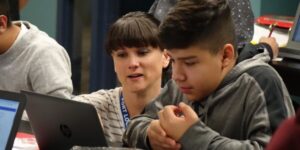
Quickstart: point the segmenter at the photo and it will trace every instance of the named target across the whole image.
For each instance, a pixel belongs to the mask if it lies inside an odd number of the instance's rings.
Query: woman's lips
[[[133,80],[137,80],[143,77],[143,74],[130,74],[132,75],[128,75],[128,78]]]

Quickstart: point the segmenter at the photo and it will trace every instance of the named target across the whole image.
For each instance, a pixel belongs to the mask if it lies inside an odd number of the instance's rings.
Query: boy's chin
[[[188,94],[184,94],[186,98],[190,101],[199,101],[200,97],[195,95]]]

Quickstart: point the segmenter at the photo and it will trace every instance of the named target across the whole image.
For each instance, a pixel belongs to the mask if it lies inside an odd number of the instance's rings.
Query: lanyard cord
[[[121,92],[120,99],[120,107],[123,119],[124,125],[125,125],[125,129],[126,129],[129,121],[130,121],[130,117],[129,113],[125,104],[124,98]]]

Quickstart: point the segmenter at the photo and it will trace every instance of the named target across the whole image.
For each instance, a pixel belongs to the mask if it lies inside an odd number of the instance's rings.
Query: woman
[[[159,41],[158,36],[158,29],[159,21],[150,15],[142,12],[131,12],[118,19],[110,28],[106,43],[106,51],[112,56],[114,64],[114,68],[121,85],[121,86],[114,89],[106,90],[100,90],[93,93],[76,96],[74,99],[80,101],[93,104],[97,111],[102,123],[105,136],[109,146],[122,146],[122,136],[126,128],[128,121],[133,117],[140,114],[148,103],[160,93],[163,68],[167,67],[169,63],[169,58]]]

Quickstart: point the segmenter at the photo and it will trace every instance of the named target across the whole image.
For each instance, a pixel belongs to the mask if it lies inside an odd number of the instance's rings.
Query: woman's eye
[[[143,49],[139,49],[137,53],[138,53],[139,56],[143,56],[150,52],[150,50],[146,48],[141,48]]]
[[[122,58],[127,56],[127,54],[123,52],[120,52],[116,54],[118,58],[119,57],[123,57]]]

